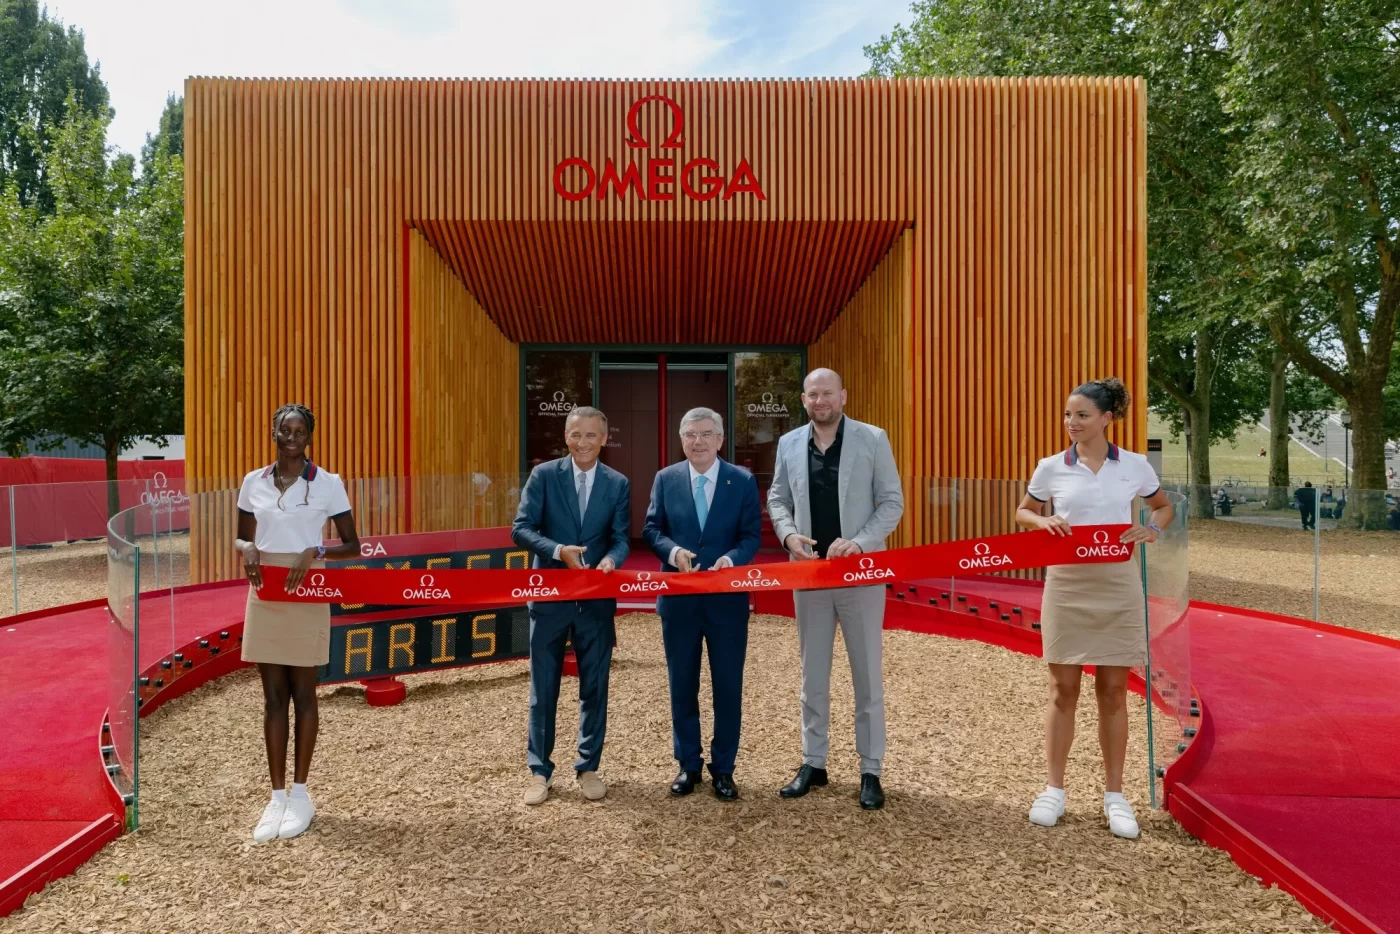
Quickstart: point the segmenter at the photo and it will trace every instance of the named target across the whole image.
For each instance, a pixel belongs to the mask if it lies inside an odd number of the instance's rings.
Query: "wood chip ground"
[[[746,673],[743,741],[736,776],[742,800],[722,804],[706,789],[679,801],[666,793],[673,773],[664,657],[655,616],[622,617],[602,772],[611,790],[599,804],[582,799],[569,768],[577,725],[576,682],[567,678],[559,715],[559,778],[550,801],[535,809],[522,805],[528,686],[521,662],[410,678],[407,702],[389,709],[368,709],[358,686],[322,688],[321,738],[310,785],[320,813],[301,839],[257,847],[249,835],[267,796],[258,683],[250,671],[224,679],[161,708],[142,727],[142,830],[119,840],[0,924],[0,934],[131,932],[750,932],[755,931],[1106,932],[1320,932],[1328,930],[1285,894],[1261,887],[1221,853],[1190,838],[1165,813],[1148,811],[1144,704],[1132,696],[1128,793],[1144,826],[1140,841],[1118,840],[1105,827],[1091,685],[1086,682],[1070,776],[1067,820],[1053,831],[1029,826],[1025,811],[1043,781],[1041,743],[1046,676],[1038,661],[982,644],[890,631],[885,640],[889,745],[884,812],[859,811],[850,680],[839,639],[833,677],[832,786],[791,802],[776,796],[800,760],[797,639],[791,619],[754,619]]]

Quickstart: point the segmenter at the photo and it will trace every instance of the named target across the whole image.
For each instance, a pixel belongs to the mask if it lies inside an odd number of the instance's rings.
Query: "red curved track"
[[[1169,809],[1191,833],[1230,852],[1245,870],[1293,893],[1309,910],[1347,932],[1400,931],[1400,775],[1400,642],[1254,611],[1193,603],[1190,612],[1193,683],[1205,709],[1200,734],[1167,776]],[[106,608],[101,602],[5,620],[0,626],[0,707],[6,727],[0,737],[0,856],[0,917],[18,907],[28,894],[87,859],[120,831],[120,803],[114,800],[98,752],[99,725],[107,705]],[[159,696],[162,701],[238,667],[236,645],[245,590],[237,583],[181,594],[181,616],[171,621],[167,596],[142,599],[142,668],[154,666],[173,651],[188,650],[196,665]],[[1038,655],[1038,636],[991,620],[892,600],[886,625],[983,641]],[[228,630],[230,651],[213,654],[196,643]],[[1029,612],[1038,612],[1039,590],[1017,586],[1016,597]]]

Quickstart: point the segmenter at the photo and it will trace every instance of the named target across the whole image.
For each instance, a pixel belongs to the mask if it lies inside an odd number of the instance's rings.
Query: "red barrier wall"
[[[0,458],[0,547],[11,547],[11,514],[18,544],[24,546],[105,537],[108,515],[104,461],[70,458],[27,457],[18,459]],[[121,508],[125,509],[143,502],[143,497],[184,497],[184,460],[163,461],[120,461],[118,487]]]

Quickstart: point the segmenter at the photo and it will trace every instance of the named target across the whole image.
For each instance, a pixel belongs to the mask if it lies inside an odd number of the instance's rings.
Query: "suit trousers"
[[[794,591],[802,674],[801,700],[803,764],[825,769],[829,748],[830,700],[830,679],[836,626],[839,621],[850,665],[855,698],[856,747],[861,759],[861,772],[879,776],[886,746],[886,729],[882,665],[883,622],[886,594],[883,586]]]
[[[740,739],[743,680],[750,616],[746,605],[740,614],[732,611],[733,602],[727,596],[717,599],[702,596],[666,598],[667,613],[662,614],[662,634],[667,665],[673,733],[673,753],[681,769],[698,773],[704,763],[699,704],[701,658],[708,649],[713,699],[714,729],[709,768],[712,774],[733,774]]]
[[[527,760],[531,772],[549,779],[555,766],[551,758],[555,742],[556,714],[566,647],[571,635],[578,668],[580,714],[577,756],[574,767],[577,772],[596,771],[600,762],[606,731],[609,676],[615,636],[614,613],[587,604],[589,603],[548,603],[530,610],[530,694]]]

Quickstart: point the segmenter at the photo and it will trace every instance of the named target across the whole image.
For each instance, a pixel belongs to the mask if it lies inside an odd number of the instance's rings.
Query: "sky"
[[[592,3],[570,0],[249,0],[46,0],[50,15],[84,32],[89,59],[98,61],[116,112],[108,142],[127,152],[138,153],[147,133],[155,131],[167,94],[180,94],[188,76],[287,77],[568,77],[573,78],[822,77],[859,75],[868,65],[861,49],[909,18],[909,0],[608,0]]]

